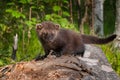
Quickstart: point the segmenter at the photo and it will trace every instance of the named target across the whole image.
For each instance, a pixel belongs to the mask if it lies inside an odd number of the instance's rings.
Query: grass
[[[108,44],[106,45],[102,45],[100,46],[105,54],[109,62],[112,66],[112,67],[118,74],[120,77],[120,51],[113,47],[112,44]]]

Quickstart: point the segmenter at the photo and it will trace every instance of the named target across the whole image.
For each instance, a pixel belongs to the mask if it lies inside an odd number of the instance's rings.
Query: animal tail
[[[112,41],[116,38],[117,35],[115,34],[112,35],[106,38],[99,38],[94,36],[82,35],[81,36],[84,43],[89,44],[104,44],[108,43]]]

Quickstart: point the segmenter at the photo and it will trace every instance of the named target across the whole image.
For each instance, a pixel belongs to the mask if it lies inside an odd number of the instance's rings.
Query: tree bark
[[[115,43],[115,47],[116,47],[120,48],[120,0],[116,0],[116,19],[115,28],[115,32],[117,35],[118,36]]]
[[[92,11],[91,14],[91,20],[92,18],[91,22],[92,21],[90,25],[90,28],[91,32],[90,30],[91,35],[94,35],[95,32],[94,31],[95,17],[95,11],[94,13],[95,9],[95,6],[94,8],[95,4],[95,0],[91,0],[91,4],[92,2],[91,7],[92,7],[91,10]]]
[[[103,6],[104,0],[93,0],[94,2],[94,8],[93,6],[94,10],[94,25],[95,33],[100,36],[103,36],[104,34],[104,32],[103,23],[104,25],[103,20]]]
[[[72,8],[72,0],[70,0],[69,4],[70,10],[70,22],[73,23],[73,19]]]
[[[81,20],[81,0],[77,0],[78,13],[78,28],[80,28]]]
[[[80,28],[80,33],[83,34],[84,34],[84,24],[87,20],[88,14],[88,6],[86,1],[85,4],[85,12],[83,17],[81,21]]]

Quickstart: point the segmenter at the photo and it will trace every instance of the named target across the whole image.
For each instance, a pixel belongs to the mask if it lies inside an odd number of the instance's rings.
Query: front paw
[[[55,55],[56,57],[60,57],[62,54],[59,52],[52,52],[51,55]]]

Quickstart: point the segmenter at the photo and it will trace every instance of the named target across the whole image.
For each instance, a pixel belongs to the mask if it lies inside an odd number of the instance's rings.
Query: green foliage
[[[21,18],[25,18],[25,15],[24,15],[18,11],[17,10],[7,9],[6,12],[10,13],[12,17],[18,18],[23,17]]]
[[[18,49],[17,54],[18,61],[25,60],[30,60],[34,59],[37,54],[41,52],[43,52],[43,50],[41,46],[40,42],[39,42],[35,32],[35,30],[33,27],[30,31],[31,38],[30,36],[30,38],[26,38],[24,36],[24,40],[25,41],[20,41],[17,43],[19,43],[18,47],[19,45]],[[28,33],[27,31],[25,34],[26,37],[27,37]],[[21,39],[19,38],[20,39],[18,40],[22,40],[23,38],[22,36]]]
[[[86,34],[90,34],[90,28],[88,24],[84,24],[84,33]]]
[[[105,45],[101,45],[101,47],[103,51],[107,57],[107,58],[109,62],[112,66],[115,71],[120,75],[120,60],[119,62],[120,58],[120,53],[119,55],[120,52],[120,51],[119,51],[112,46],[114,44],[109,44]]]
[[[45,16],[45,20],[50,21],[54,21],[52,22],[60,24],[62,28],[71,29],[72,30],[76,30],[77,32],[77,28],[75,28],[75,26],[69,22],[66,18],[62,18],[62,17],[58,15],[53,13],[54,14],[49,14]]]
[[[115,22],[116,16],[115,18],[116,14],[116,9],[115,8],[116,0],[105,0],[104,5],[104,27],[105,25],[104,30],[105,35],[112,34],[114,32],[115,28]],[[109,28],[109,29],[108,30],[108,28]]]
[[[19,0],[19,2],[23,4],[29,3],[33,0]]]
[[[75,29],[73,24],[70,24],[68,20],[67,19],[62,17],[63,16],[66,17],[70,17],[69,12],[65,11],[62,12],[65,13],[61,16],[60,14],[59,16],[58,12],[63,9],[62,8],[61,6],[57,5],[55,0],[43,0],[37,1],[25,0],[21,0],[17,1],[13,0],[14,1],[3,1],[3,2],[6,7],[2,8],[2,10],[3,12],[0,14],[4,16],[0,16],[1,17],[0,24],[0,57],[1,55],[0,62],[0,66],[5,65],[11,63],[11,58],[13,43],[13,37],[17,32],[18,36],[18,47],[17,52],[16,61],[27,60],[31,60],[35,58],[38,54],[43,54],[44,52],[44,51],[38,39],[36,34],[35,27],[36,23],[39,22],[46,20],[49,20],[60,24],[62,27],[67,28]],[[67,4],[68,1],[66,0],[62,2],[66,4]],[[48,4],[48,6],[44,6],[47,4]],[[31,6],[31,11],[30,9]],[[35,18],[38,17],[40,18]],[[54,1],[54,5],[53,3]],[[64,9],[64,6],[63,7]],[[43,15],[44,14],[46,15]]]
[[[53,6],[53,11],[56,11],[54,12],[59,11],[61,10],[60,6]]]

